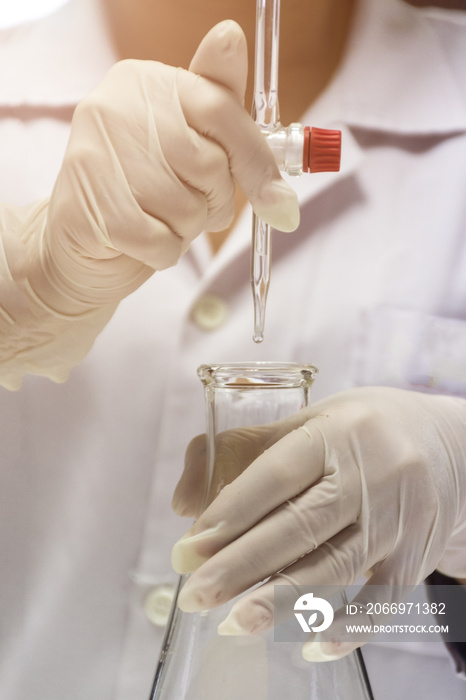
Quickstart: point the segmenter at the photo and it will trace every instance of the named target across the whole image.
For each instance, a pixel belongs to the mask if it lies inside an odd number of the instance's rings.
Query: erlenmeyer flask
[[[338,661],[314,664],[303,661],[300,642],[275,642],[273,631],[257,636],[220,636],[217,632],[218,625],[225,619],[233,603],[200,613],[182,613],[174,603],[159,662],[150,700],[370,700],[372,696],[361,657],[357,652]],[[308,405],[310,390],[317,371],[312,365],[259,362],[245,364],[203,365],[197,371],[204,385],[208,444],[209,485],[205,500],[206,506],[227,482],[229,477],[216,472],[216,448],[219,434],[226,430],[269,423],[289,416]],[[187,577],[181,576],[179,591]]]

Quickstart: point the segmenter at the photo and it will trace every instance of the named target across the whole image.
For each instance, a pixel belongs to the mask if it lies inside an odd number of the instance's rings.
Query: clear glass
[[[280,24],[280,0],[256,0],[255,66],[254,71],[254,91],[252,116],[264,134],[269,134],[280,128],[278,93],[279,32]],[[267,297],[270,281],[271,251],[271,227],[253,213],[252,230],[251,276],[254,310],[254,327],[253,340],[258,343],[263,341]]]
[[[267,142],[269,147],[272,151],[276,162],[280,170],[292,176],[300,176],[303,172],[304,127],[301,123],[293,123],[286,127],[282,126],[271,133],[267,134]]]
[[[174,604],[150,700],[370,700],[371,696],[361,659],[356,653],[337,662],[314,664],[303,661],[300,643],[273,642],[273,630],[259,636],[218,636],[217,627],[226,617],[234,601],[221,607],[201,613],[182,613]],[[293,414],[309,404],[310,391],[317,369],[310,365],[258,362],[246,364],[202,365],[198,372],[205,389],[209,477],[205,499],[206,506],[225,484],[225,476],[216,472],[216,437],[225,430],[275,421]],[[181,587],[187,577],[181,577]]]
[[[256,0],[255,62],[254,67],[254,84],[252,116],[266,138],[275,156],[280,169],[292,175],[301,175],[303,171],[303,148],[304,138],[302,125],[296,123],[284,128],[280,122],[278,94],[279,42],[280,18],[280,0]],[[251,277],[254,311],[254,326],[253,341],[259,343],[263,341],[267,298],[270,281],[272,248],[271,227],[253,213],[252,227]]]

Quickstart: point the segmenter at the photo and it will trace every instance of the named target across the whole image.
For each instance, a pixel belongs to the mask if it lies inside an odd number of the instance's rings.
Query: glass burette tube
[[[280,170],[294,176],[304,173],[337,172],[340,168],[341,146],[341,132],[337,130],[303,126],[299,123],[292,123],[287,127],[282,126],[279,114],[278,85],[280,9],[280,0],[256,0],[256,20],[254,84],[252,115],[257,125],[267,140]],[[254,327],[253,340],[258,343],[263,340],[267,297],[270,281],[272,244],[271,239],[271,227],[253,213],[252,233],[251,278],[254,307]]]
[[[254,85],[252,116],[265,136],[274,132],[280,127],[278,96],[279,27],[280,23],[280,0],[256,0],[256,19]],[[271,259],[271,227],[253,213],[252,230],[251,279],[254,309],[254,327],[253,340],[257,343],[262,342],[264,335],[266,304],[270,281]]]

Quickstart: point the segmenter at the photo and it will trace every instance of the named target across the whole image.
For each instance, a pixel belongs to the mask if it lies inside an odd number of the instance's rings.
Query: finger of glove
[[[159,130],[162,148],[172,168],[186,184],[204,193],[207,201],[207,217],[204,227],[210,231],[220,231],[230,225],[234,215],[234,185],[225,151],[213,141],[200,137],[196,130],[192,130],[188,138],[184,138],[182,145],[177,138],[173,138],[173,109],[167,115],[169,123],[163,124],[159,121]],[[240,26],[232,20],[227,20],[218,24],[210,30],[201,42],[191,62],[189,70],[225,88],[235,96],[239,105],[242,105],[246,86],[248,64],[246,39]],[[168,133],[169,139],[163,138]]]
[[[241,104],[243,104],[248,70],[247,41],[241,27],[230,19],[215,26],[203,39],[190,65],[190,70],[231,90]],[[272,155],[264,165],[271,167],[276,181],[275,187],[266,183],[265,191],[256,193],[254,189],[250,189],[251,185],[255,185],[254,176],[246,178],[248,169],[244,170],[241,162],[232,162],[232,171],[241,187],[252,203],[257,214],[275,228],[286,231],[293,230],[299,225],[299,210],[294,192],[281,178]],[[235,124],[235,116],[232,112],[225,124],[231,127]],[[241,139],[241,125],[238,124],[238,134]],[[234,141],[226,142],[222,138],[221,143],[227,145]],[[266,154],[265,150],[261,148],[260,153]],[[218,138],[215,131],[212,138]],[[284,199],[282,204],[276,200]],[[279,211],[280,205],[283,210]]]
[[[82,200],[82,206],[70,207],[77,224],[73,228],[73,234],[84,249],[96,243],[97,250],[88,251],[96,257],[110,257],[108,253],[116,250],[147,264],[153,269],[162,269],[174,263],[187,247],[190,240],[204,229],[207,221],[207,201],[203,193],[185,183],[171,167],[162,150],[156,116],[147,96],[160,90],[162,107],[165,103],[163,96],[169,94],[171,102],[177,70],[149,62],[125,61],[115,65],[98,88],[79,104],[74,116],[71,136],[62,169],[51,202],[59,209],[73,196]],[[179,108],[178,113],[181,120],[178,131],[189,140],[191,133]],[[208,161],[210,151],[214,152],[213,158],[217,159],[220,148],[209,141],[202,157]],[[222,159],[231,199],[233,190],[227,159],[223,154]],[[95,239],[87,234],[90,224],[98,231]],[[177,124],[177,114],[174,108],[172,130]],[[159,113],[165,114],[159,104]]]
[[[222,85],[232,91],[242,105],[244,99],[248,69],[247,41],[244,33],[240,26],[233,20],[225,20],[214,26],[206,35],[201,42],[189,66],[189,70]]]
[[[87,173],[80,172],[79,164],[70,152],[70,166],[66,165],[54,190],[50,211],[50,229],[55,232],[58,228],[57,223],[67,221],[62,241],[70,231],[73,238],[72,247],[86,263],[82,265],[82,273],[93,265],[92,260],[112,259],[112,266],[108,268],[108,274],[119,282],[121,289],[120,299],[134,289],[131,282],[134,278],[128,258],[148,266],[152,270],[162,270],[175,264],[189,244],[163,221],[142,210],[124,179],[102,178],[98,198],[94,196],[94,176],[89,173],[92,168],[92,158],[86,162]],[[106,270],[101,267],[96,274],[93,288],[103,287],[106,283]],[[127,256],[118,267],[115,260],[122,252]],[[59,246],[54,246],[54,258],[60,255]],[[71,277],[78,281],[74,264]],[[117,288],[112,281],[110,293]],[[70,263],[70,255],[65,255]],[[85,286],[89,286],[89,276]]]
[[[248,530],[285,501],[298,495],[323,475],[324,465],[324,451],[320,435],[316,434],[314,440],[310,440],[307,434],[299,429],[290,433],[258,457],[233,483],[226,486],[183,538],[174,546],[172,563],[177,571],[189,570],[194,562],[205,559]],[[200,536],[205,544],[199,552],[199,540]]]
[[[262,454],[231,484],[226,486],[184,537],[174,546],[172,560],[173,567],[180,572],[195,570],[204,561],[224,547],[252,529],[264,518],[279,509],[267,522],[274,530],[287,526],[282,534],[278,533],[279,541],[284,541],[285,532],[293,539],[291,533],[298,523],[302,526],[307,521],[309,530],[315,532],[314,546],[323,541],[321,532],[327,538],[357,517],[361,504],[360,473],[350,451],[342,448],[339,452],[328,444],[336,444],[331,434],[327,435],[323,430],[329,431],[326,419],[319,416],[306,423],[306,429],[299,428],[287,434]],[[327,512],[321,514],[322,521],[314,526],[315,514],[322,511],[319,498],[325,499],[325,503],[332,502],[332,523],[327,526]],[[322,479],[318,489],[307,490]],[[336,528],[331,534],[328,530],[330,526]],[[297,556],[304,554],[307,549],[302,549]],[[276,522],[279,515],[283,522]],[[261,548],[260,539],[256,546]],[[262,560],[259,552],[257,561]]]
[[[275,586],[287,585],[294,589],[298,586],[318,586],[324,590],[328,586],[330,591],[335,585],[342,586],[350,585],[360,574],[364,566],[364,557],[362,553],[362,539],[357,524],[348,527],[318,549],[291,565],[262,585],[239,599],[232,607],[227,617],[219,626],[219,633],[225,635],[246,635],[264,632],[275,623],[279,623],[288,617],[290,611],[275,607]]]
[[[231,430],[215,435],[215,464],[210,474],[207,458],[207,447],[206,436],[198,436],[191,441],[186,450],[184,470],[175,490],[172,506],[177,514],[198,517],[227,484],[231,483],[263,450],[264,432],[267,436],[270,429],[249,427]]]
[[[181,105],[188,124],[198,133],[219,144],[227,154],[232,174],[251,203],[257,215],[276,229],[288,232],[296,229],[299,223],[299,209],[296,192],[282,179],[273,155],[259,129],[250,116],[240,105],[235,95],[211,81],[184,71],[178,71],[178,86]]]
[[[170,171],[185,189],[202,196],[204,209],[202,222],[184,217],[177,225],[178,232],[190,242],[199,232],[201,222],[204,230],[215,231],[224,229],[231,224],[234,213],[235,182],[230,167],[228,155],[223,146],[187,123],[182,104],[183,98],[182,93],[187,86],[197,94],[195,109],[201,112],[205,109],[203,93],[207,91],[212,92],[220,104],[226,98],[240,114],[242,108],[230,91],[199,76],[179,69],[173,85],[166,83],[167,94],[162,92],[162,86],[159,86],[156,99],[159,104],[161,99],[170,105],[170,109],[157,109],[157,104],[153,105],[155,127],[160,151]],[[157,212],[163,203],[157,198],[153,202],[149,200],[147,206]],[[170,222],[180,215],[169,211],[167,204],[173,206],[173,197],[165,206]],[[185,85],[180,88],[181,76],[185,77]]]
[[[195,108],[202,114],[204,109],[202,91],[197,85],[209,86],[220,104],[225,98],[242,117],[244,110],[230,91],[192,73],[149,61],[123,61],[116,65],[96,91],[80,105],[77,123],[82,124],[87,115],[88,124],[84,125],[85,134],[93,144],[100,143],[100,147],[95,153],[90,152],[83,164],[89,170],[91,182],[93,172],[99,173],[106,163],[106,180],[98,190],[112,190],[111,204],[114,208],[134,206],[136,216],[140,209],[163,223],[187,244],[203,230],[222,230],[230,224],[233,216],[235,186],[227,153],[221,145],[188,124],[180,102],[178,75],[184,75],[189,86],[196,94]],[[128,245],[134,245],[141,236],[128,236],[127,228],[122,233],[121,218],[113,216],[116,224],[110,236],[117,248],[133,257],[141,252],[127,250]],[[105,206],[106,200],[100,196],[100,206]],[[142,253],[152,252],[142,244]],[[122,196],[118,201],[114,192],[120,192]],[[82,138],[77,146],[82,148]],[[126,221],[129,213],[125,212]]]
[[[182,119],[178,117],[179,127],[175,130],[173,109],[168,112],[158,112],[156,116],[159,136],[162,150],[177,176],[190,187],[204,194],[207,202],[207,215],[204,227],[210,231],[224,230],[231,223],[234,213],[234,183],[230,170],[230,166],[225,149],[209,138],[204,138],[198,128],[191,129],[188,133],[182,124]],[[247,74],[247,46],[243,32],[235,22],[225,21],[213,28],[202,41],[190,65],[190,71],[204,77],[199,81],[194,78],[189,89],[195,92],[195,109],[202,109],[204,104],[203,90],[207,91],[207,83],[211,84],[209,95],[209,104],[215,98],[220,104],[228,94],[228,103],[233,111],[230,118],[235,119],[235,113],[244,117],[244,111],[241,106],[245,89]],[[203,129],[208,122],[201,121]],[[232,105],[232,97],[238,104]]]
[[[344,586],[349,585],[364,571],[365,559],[363,540],[358,524],[354,524],[343,530],[319,547],[288,566],[262,585],[236,602],[221,627],[221,634],[253,634],[264,631],[273,624],[274,596],[274,585],[304,586],[308,585],[331,586],[339,585]],[[194,589],[190,585],[195,573],[188,581],[180,595],[178,603],[181,609],[188,611],[203,610],[202,606],[215,607],[238,595],[233,587],[228,587],[230,582],[225,578],[225,587],[216,599],[212,592],[219,594],[219,588],[211,588],[211,580],[206,581],[207,586]]]
[[[178,483],[173,497],[172,506],[177,514],[184,516],[198,517],[228,483],[233,481],[266,449],[283,437],[295,427],[306,421],[306,413],[303,411],[287,418],[269,424],[233,429],[218,433],[215,437],[215,463],[211,475],[207,461],[207,444],[205,435],[196,436],[188,445],[185,455],[184,471]]]
[[[339,659],[372,640],[375,634],[373,630],[389,624],[394,612],[401,610],[401,604],[415,588],[415,585],[403,585],[396,567],[391,566],[383,570],[379,568],[351,601],[353,613],[349,615],[345,606],[336,611],[332,625],[303,646],[303,657],[310,661],[325,661]],[[360,630],[355,632],[355,628]]]
[[[183,473],[175,489],[172,500],[172,507],[175,513],[182,517],[197,517],[202,511],[203,504],[205,500],[208,483],[207,446],[207,438],[206,433],[193,438],[186,449],[184,467]]]
[[[317,485],[279,508],[248,531],[212,556],[211,545],[221,534],[221,525],[215,530],[195,536],[196,556],[187,564],[202,565],[190,578],[183,590],[181,606],[187,610],[203,609],[222,604],[315,549],[344,529],[356,520],[360,503],[356,495],[352,499],[350,481],[342,481],[337,471],[321,480]],[[345,490],[351,495],[346,502],[346,507],[342,505],[342,494]],[[180,570],[176,549],[172,560],[176,569]],[[182,551],[183,540],[179,544]]]
[[[248,67],[247,44],[245,36],[240,26],[232,20],[224,20],[211,29],[201,42],[189,66],[190,71],[221,85],[231,91],[237,98],[240,104],[244,104]],[[234,214],[234,205],[233,198],[227,199],[218,196],[218,176],[211,181],[211,187],[206,189],[205,180],[202,188],[206,195],[208,203],[208,221],[207,225],[210,231],[224,230],[231,222]],[[191,182],[198,183],[199,169],[195,169],[191,175]],[[213,168],[207,168],[206,174],[215,172]],[[220,192],[227,191],[225,187],[220,188]]]

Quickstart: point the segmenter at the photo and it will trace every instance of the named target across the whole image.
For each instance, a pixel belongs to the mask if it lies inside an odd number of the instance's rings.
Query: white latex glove
[[[226,20],[207,33],[187,71],[151,61],[124,61],[115,65],[97,88],[79,104],[75,112],[65,158],[50,200],[26,208],[0,207],[1,244],[0,249],[0,382],[9,388],[16,388],[27,371],[45,375],[62,382],[72,366],[80,361],[123,297],[133,291],[155,271],[174,265],[199,232],[224,230],[232,222],[236,180],[259,216],[277,229],[291,231],[299,224],[299,209],[294,191],[283,180],[264,138],[242,105],[247,76],[247,52],[245,36],[237,24]]]
[[[371,585],[408,586],[418,584],[436,568],[454,578],[466,577],[466,400],[386,388],[362,388],[342,392],[320,402],[283,423],[225,433],[221,463],[234,482],[225,487],[173,550],[173,566],[179,573],[198,569],[183,587],[178,604],[184,611],[196,611],[221,605],[272,575],[270,581],[239,599],[219,631],[224,634],[249,634],[263,631],[273,623],[273,586],[279,584],[347,586],[369,571],[371,577],[358,596],[361,605],[378,599]],[[196,491],[190,496],[196,474],[202,486],[203,457],[202,440],[197,437],[188,450],[186,471],[175,493],[174,508],[183,515],[194,514],[200,502]],[[361,643],[327,644],[307,643],[303,652],[307,659],[324,660],[345,655]]]

